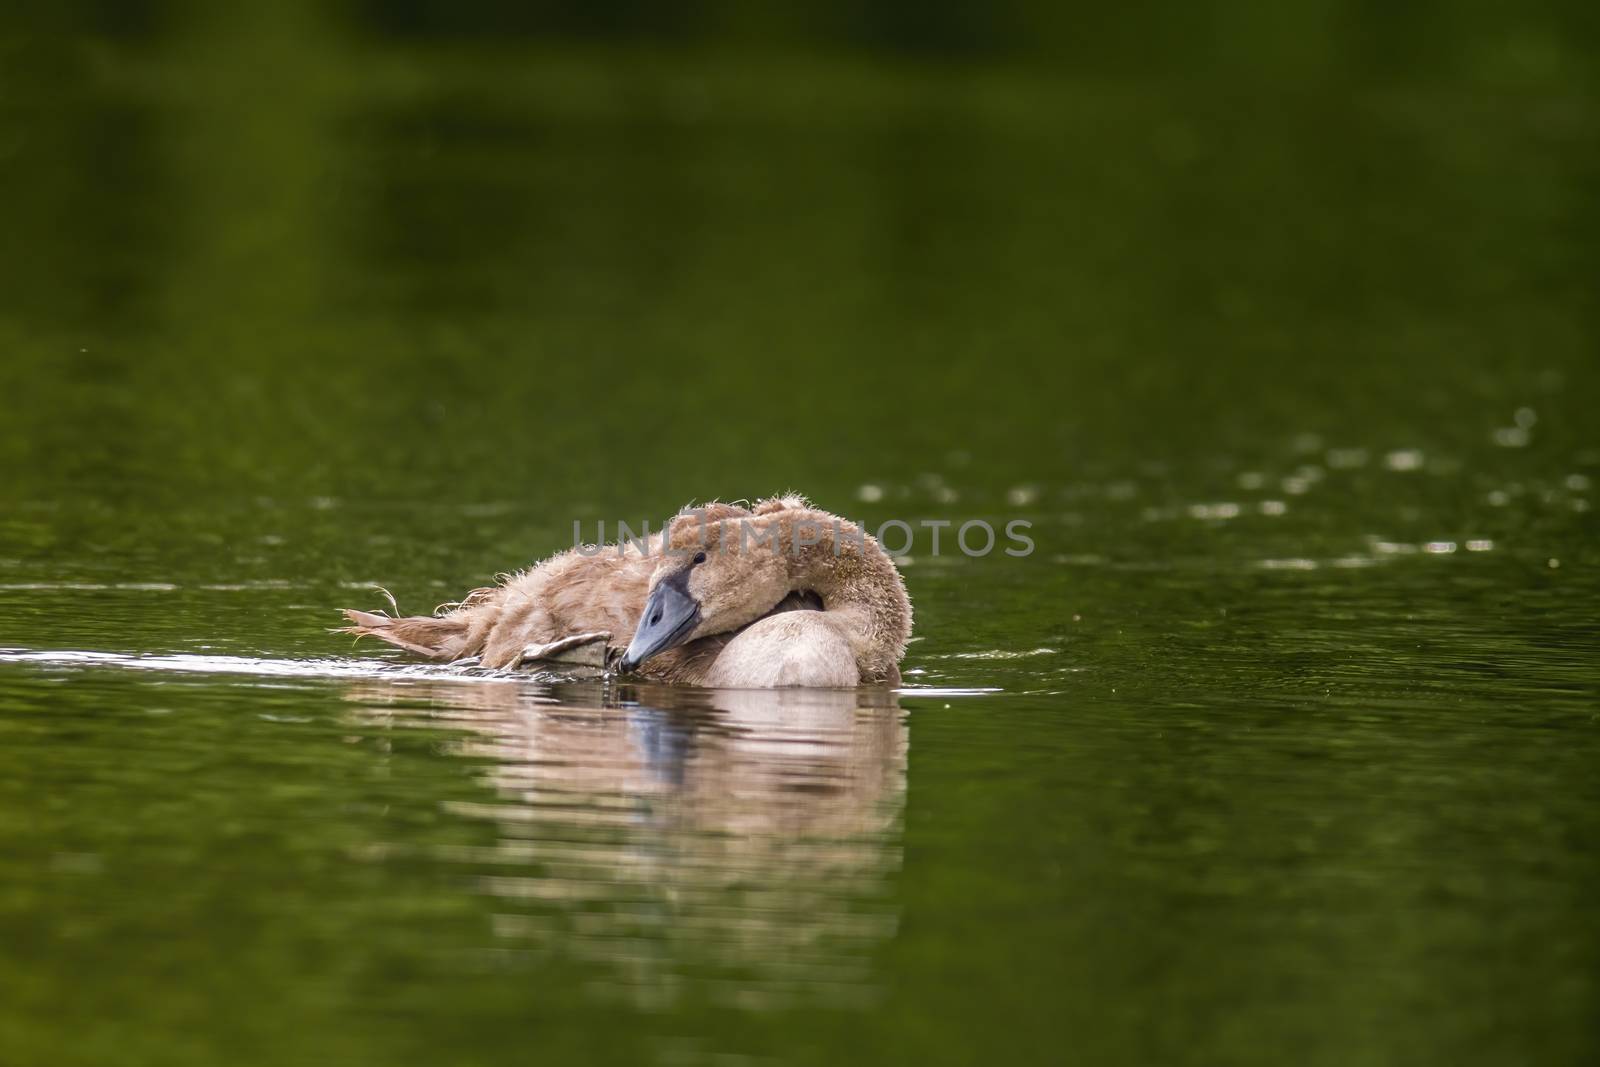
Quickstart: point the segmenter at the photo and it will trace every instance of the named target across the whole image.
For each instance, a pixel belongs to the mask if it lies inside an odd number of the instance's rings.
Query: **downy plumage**
[[[719,502],[683,510],[651,538],[593,551],[567,550],[492,587],[475,590],[437,615],[399,618],[348,609],[346,633],[375,637],[429,658],[451,661],[472,657],[483,667],[511,668],[567,645],[604,641],[607,663],[654,680],[721,687],[836,686],[899,682],[899,663],[911,632],[911,608],[900,573],[875,540],[850,521],[812,508],[801,496],[789,495],[761,501],[751,509]],[[634,635],[624,651],[611,637]]]

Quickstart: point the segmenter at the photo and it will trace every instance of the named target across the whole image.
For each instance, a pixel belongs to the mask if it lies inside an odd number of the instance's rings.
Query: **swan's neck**
[[[910,633],[911,610],[902,579],[893,562],[875,540],[854,524],[826,513],[804,512],[780,519],[781,549],[787,561],[791,590],[812,590],[822,598],[825,613],[839,624],[853,646],[858,664],[865,677],[890,677],[897,667]]]

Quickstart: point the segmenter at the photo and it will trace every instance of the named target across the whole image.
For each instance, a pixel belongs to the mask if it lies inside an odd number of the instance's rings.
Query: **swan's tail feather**
[[[429,617],[425,616],[395,617],[345,608],[343,614],[353,625],[339,628],[335,632],[350,633],[357,637],[372,636],[411,652],[432,658],[446,660],[458,659],[464,654],[468,636],[468,621],[458,616]]]

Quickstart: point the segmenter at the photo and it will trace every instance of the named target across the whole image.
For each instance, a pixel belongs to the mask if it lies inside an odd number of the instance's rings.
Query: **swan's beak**
[[[700,616],[699,605],[687,591],[687,570],[680,575],[659,583],[648,599],[635,634],[620,663],[622,672],[631,672],[652,656],[683,644],[698,624]]]

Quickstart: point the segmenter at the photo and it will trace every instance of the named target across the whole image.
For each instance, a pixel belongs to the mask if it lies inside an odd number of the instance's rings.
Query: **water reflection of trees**
[[[891,694],[865,691],[581,691],[584,699],[553,702],[548,690],[516,684],[404,683],[359,686],[350,695],[364,713],[469,729],[463,753],[491,759],[487,778],[498,796],[494,801],[451,804],[451,814],[493,821],[499,838],[492,847],[455,849],[451,857],[471,866],[480,890],[496,899],[493,934],[503,950],[535,959],[554,952],[596,965],[596,988],[647,1005],[690,993],[754,1007],[804,998],[870,1004],[870,956],[896,928],[888,884],[899,866],[907,739],[906,721]]]

